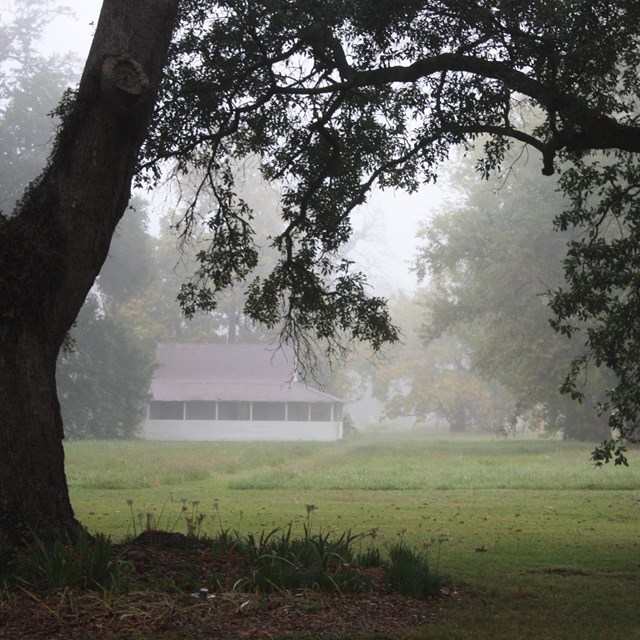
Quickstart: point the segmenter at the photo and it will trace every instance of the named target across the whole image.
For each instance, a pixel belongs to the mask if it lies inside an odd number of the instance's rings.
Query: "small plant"
[[[436,559],[434,571],[436,574],[439,572],[439,568],[441,551],[441,547],[444,542],[450,540],[450,536],[447,534],[439,534],[441,535],[432,538],[429,542],[425,543],[425,549],[428,551],[429,548],[435,545],[437,549],[436,555]]]
[[[136,517],[133,508],[133,499],[127,499],[127,506],[129,507],[131,515],[131,519],[133,528],[133,538],[137,537],[138,533],[136,523]]]
[[[317,511],[318,507],[314,504],[306,504],[305,507],[307,514],[307,527],[310,527],[311,523],[311,519],[314,512]]]
[[[420,552],[412,548],[400,537],[398,541],[388,545],[387,550],[389,557],[389,563],[386,570],[387,581],[392,589],[400,594],[417,598],[438,594],[442,588],[443,578],[431,570],[428,563],[426,553]]]
[[[212,505],[212,521],[217,520],[218,527],[222,530],[223,528],[222,517],[221,517],[219,501],[218,499],[214,499]],[[239,513],[240,517],[240,521],[242,521],[243,513],[241,510]]]
[[[85,530],[81,530],[73,541],[64,542],[60,538],[49,545],[36,537],[30,547],[17,559],[14,573],[17,581],[29,586],[49,590],[57,590],[78,586],[103,589],[111,593],[121,592],[129,566],[117,559],[113,559],[112,545],[109,537],[99,533],[92,539]]]
[[[229,528],[224,528],[221,526],[217,534],[207,540],[208,545],[214,555],[228,555],[242,546],[242,539],[240,534],[236,531]]]
[[[52,590],[59,590],[70,586],[74,586],[82,582],[82,573],[78,562],[68,550],[65,544],[59,539],[48,545],[36,537],[31,546],[17,559],[16,572],[17,581],[32,587],[42,588]]]
[[[13,585],[13,576],[9,573],[0,573],[0,606],[10,598],[12,583]]]
[[[380,567],[383,563],[382,555],[379,548],[375,544],[375,540],[380,534],[380,530],[377,526],[359,535],[361,541],[367,537],[369,540],[369,544],[367,548],[363,550],[361,546],[355,558],[357,564],[362,567]]]

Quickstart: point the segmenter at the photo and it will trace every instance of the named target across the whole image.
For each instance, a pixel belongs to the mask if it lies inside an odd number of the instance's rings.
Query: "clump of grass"
[[[80,587],[103,590],[112,594],[119,593],[124,587],[129,568],[126,563],[114,557],[110,537],[98,533],[93,539],[85,530],[80,530],[74,540],[66,541],[58,539],[49,545],[36,537],[31,545],[17,558],[13,573],[16,582],[34,588],[54,591],[72,587]]]
[[[248,477],[242,477],[231,480],[228,485],[230,489],[237,490],[283,490],[288,488],[296,481],[295,476],[292,472],[286,472],[278,470],[267,470],[269,471],[255,473]]]
[[[379,548],[375,547],[371,547],[355,555],[355,560],[358,566],[370,568],[375,567],[379,567],[383,565],[383,558]]]
[[[208,470],[200,468],[189,468],[177,470],[169,471],[160,476],[159,480],[162,485],[179,485],[184,483],[205,480],[210,477],[210,473]]]
[[[359,535],[361,541],[367,537],[369,540],[369,545],[364,549],[361,547],[355,557],[355,560],[358,565],[362,567],[379,567],[383,565],[383,559],[379,547],[375,546],[375,540],[380,534],[380,530],[377,526]]]
[[[369,586],[369,579],[350,564],[353,556],[351,546],[357,537],[348,532],[335,537],[330,533],[313,533],[309,525],[305,523],[303,537],[292,537],[292,523],[285,529],[278,528],[267,532],[263,531],[257,539],[252,533],[245,536],[239,548],[245,553],[255,567],[251,575],[245,582],[245,587],[265,593],[301,589],[334,592],[356,592],[366,590]]]
[[[418,551],[408,545],[401,535],[398,540],[388,545],[387,550],[389,558],[389,562],[386,568],[386,578],[391,588],[400,594],[417,598],[439,594],[444,582],[443,577],[436,571],[431,571],[426,552]]]

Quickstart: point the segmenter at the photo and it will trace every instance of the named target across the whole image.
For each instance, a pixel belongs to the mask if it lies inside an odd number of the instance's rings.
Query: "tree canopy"
[[[617,382],[606,389],[606,399],[599,403],[599,412],[609,416],[609,424],[616,437],[594,451],[593,457],[597,464],[614,460],[616,464],[626,464],[624,441],[637,442],[640,424],[640,292],[639,230],[640,159],[636,155],[615,151],[604,155],[583,158],[566,170],[561,179],[562,188],[571,197],[571,204],[555,221],[560,230],[574,229],[574,234],[564,264],[567,284],[557,289],[551,303],[554,314],[553,326],[560,333],[582,342],[586,348],[583,354],[574,360],[562,388],[576,400],[584,401],[584,374],[588,366],[605,367],[614,373]]]
[[[281,184],[283,227],[271,240],[281,257],[269,275],[250,279],[245,311],[252,317],[273,327],[284,316],[284,338],[299,343],[309,331],[332,344],[334,336],[345,329],[376,346],[398,337],[381,298],[369,296],[365,279],[339,251],[351,232],[350,211],[365,201],[372,185],[414,191],[421,182],[436,180],[440,165],[452,148],[484,137],[484,154],[477,167],[485,176],[500,166],[508,150],[522,143],[540,152],[542,173],[550,175],[567,160],[575,168],[565,173],[560,186],[576,199],[575,213],[560,218],[559,226],[578,225],[598,234],[605,204],[585,208],[587,191],[599,192],[614,175],[618,196],[612,216],[626,215],[621,200],[633,207],[635,154],[640,150],[640,128],[637,121],[640,6],[636,3],[576,0],[552,3],[525,0],[468,2],[456,0],[390,2],[386,0],[341,0],[304,2],[226,0],[210,5],[194,0],[181,2],[181,18],[151,132],[143,150],[142,179],[152,179],[162,159],[174,158],[178,172],[197,166],[203,173],[202,187],[213,191],[218,202],[208,219],[213,241],[199,256],[197,278],[181,291],[182,303],[189,309],[215,307],[217,292],[250,273],[259,257],[252,238],[253,213],[235,194],[229,159],[251,153],[261,156],[263,176]],[[609,297],[605,278],[599,303],[585,293],[584,270],[601,273],[593,242],[587,240],[588,250],[574,247],[568,263],[570,291],[559,294],[554,305],[559,330],[570,334],[580,314],[601,316],[602,304],[611,312],[598,333],[593,324],[585,339],[596,363],[607,363],[620,381],[606,406],[618,435],[632,437],[638,410],[632,359],[638,341],[618,299]],[[600,186],[587,156],[604,150],[616,155],[599,176]],[[621,291],[635,280],[619,260],[617,272],[625,281],[611,285]],[[627,316],[634,313],[633,296],[624,294]],[[584,361],[575,362],[574,371],[580,371]],[[625,232],[629,247],[637,243]]]

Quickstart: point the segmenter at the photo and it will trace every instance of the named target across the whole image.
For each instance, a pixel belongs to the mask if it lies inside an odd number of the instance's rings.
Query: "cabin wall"
[[[144,438],[157,440],[196,441],[334,441],[342,439],[342,421],[323,422],[303,421],[269,421],[217,420],[213,421],[201,420],[147,420],[143,426]]]

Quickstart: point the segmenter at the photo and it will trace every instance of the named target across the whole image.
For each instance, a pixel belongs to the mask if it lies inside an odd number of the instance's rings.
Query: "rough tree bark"
[[[105,0],[76,100],[66,117],[48,168],[26,195],[12,217],[0,217],[0,566],[7,562],[16,546],[34,534],[45,540],[74,532],[78,526],[70,503],[64,469],[63,430],[55,383],[55,368],[58,351],[106,257],[115,227],[126,209],[137,158],[155,102],[159,82],[177,16],[178,0]]]

